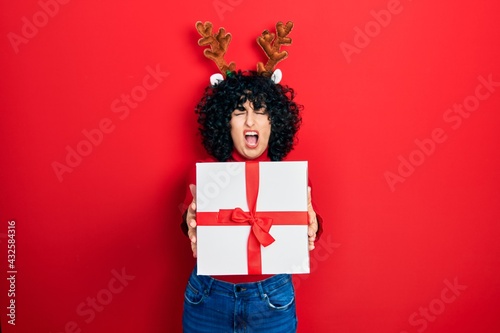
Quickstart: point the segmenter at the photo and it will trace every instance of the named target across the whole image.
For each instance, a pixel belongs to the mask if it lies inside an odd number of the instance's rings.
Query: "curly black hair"
[[[296,134],[302,122],[301,113],[303,106],[294,102],[295,94],[293,89],[288,86],[274,83],[270,78],[253,71],[229,72],[226,78],[215,85],[211,85],[206,88],[203,96],[194,110],[198,116],[199,130],[202,137],[202,143],[208,153],[219,161],[226,161],[230,158],[233,151],[230,122],[232,112],[248,100],[253,104],[254,109],[265,108],[268,113],[271,125],[271,132],[269,140],[268,155],[272,161],[280,161],[292,150],[295,143]]]

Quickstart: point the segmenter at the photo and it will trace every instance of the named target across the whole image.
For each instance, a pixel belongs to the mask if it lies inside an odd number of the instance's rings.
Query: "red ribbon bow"
[[[266,217],[257,217],[251,213],[245,212],[240,208],[236,208],[232,211],[230,219],[234,222],[239,223],[246,223],[251,225],[251,229],[253,234],[257,238],[258,242],[264,246],[267,246],[273,243],[276,240],[268,233],[272,225],[272,218]]]

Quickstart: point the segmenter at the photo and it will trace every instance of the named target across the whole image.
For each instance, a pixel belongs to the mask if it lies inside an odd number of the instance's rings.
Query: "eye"
[[[238,105],[233,112],[232,115],[237,116],[238,116],[242,115],[246,113],[246,109],[241,105]]]
[[[259,109],[254,111],[256,114],[263,115],[267,115],[268,113],[266,109],[264,108]]]

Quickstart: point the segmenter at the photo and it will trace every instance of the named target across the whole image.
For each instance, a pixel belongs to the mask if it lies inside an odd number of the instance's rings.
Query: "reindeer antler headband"
[[[257,72],[263,75],[271,76],[271,78],[275,83],[279,83],[282,77],[281,70],[275,68],[278,63],[287,58],[289,52],[280,50],[282,45],[291,45],[292,40],[288,35],[291,31],[293,27],[293,22],[289,21],[285,24],[279,21],[276,25],[277,39],[275,34],[265,29],[257,39],[257,42],[264,51],[269,61],[264,65],[261,61],[257,65]],[[213,26],[211,22],[204,22],[198,21],[196,24],[196,29],[202,37],[198,41],[199,46],[211,46],[204,50],[204,55],[215,62],[222,74],[213,74],[210,79],[212,85],[214,85],[219,81],[224,80],[228,73],[234,71],[236,67],[234,61],[228,64],[224,58],[227,49],[232,37],[230,33],[226,33],[225,28],[220,28],[216,34],[212,32]]]

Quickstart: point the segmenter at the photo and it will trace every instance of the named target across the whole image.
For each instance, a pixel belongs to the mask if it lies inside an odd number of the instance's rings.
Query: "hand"
[[[313,250],[315,247],[314,243],[316,238],[316,234],[318,230],[318,223],[315,211],[314,210],[312,205],[311,194],[311,187],[308,187],[308,214],[309,222],[308,231],[309,251]]]
[[[186,222],[188,229],[188,236],[191,242],[191,246],[194,258],[198,257],[197,256],[197,249],[196,240],[197,242],[196,233],[196,225],[197,227],[196,218],[196,185],[190,183],[189,187],[191,191],[193,197],[193,201],[191,203],[188,207],[186,218]]]

